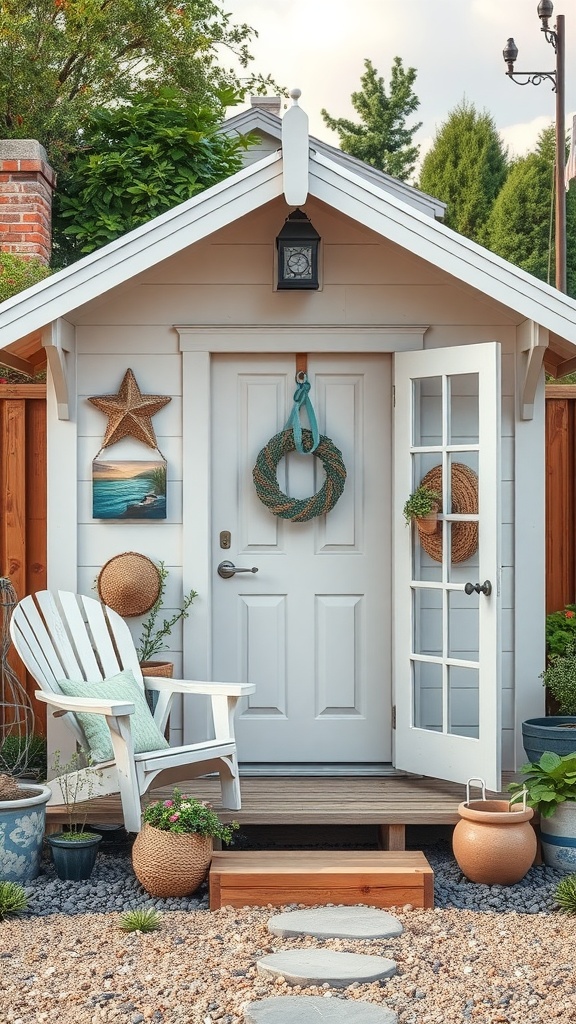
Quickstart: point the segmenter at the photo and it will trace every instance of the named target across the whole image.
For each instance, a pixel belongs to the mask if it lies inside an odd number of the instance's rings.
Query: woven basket
[[[478,478],[472,469],[462,463],[452,463],[451,475],[452,514],[478,514]],[[475,553],[478,547],[478,522],[458,522],[451,524],[451,563],[459,563],[465,561]],[[419,531],[420,545],[434,561],[442,562],[443,535],[441,529],[433,534],[429,534]],[[420,484],[442,494],[442,466],[436,466],[425,475]]]
[[[195,834],[178,834],[157,829],[146,822],[137,836],[132,849],[132,861],[134,872],[138,880],[150,895],[161,898],[167,898],[187,896],[194,892],[206,877],[212,857],[213,843],[211,836],[202,836]]]
[[[172,678],[174,667],[172,662],[164,662],[151,660],[140,662],[140,668],[143,676],[148,677]]]
[[[98,593],[102,602],[124,617],[134,617],[142,615],[149,611],[157,601],[161,591],[161,579],[159,569],[150,558],[139,553],[130,551],[115,556],[108,560],[100,571],[97,582]]]

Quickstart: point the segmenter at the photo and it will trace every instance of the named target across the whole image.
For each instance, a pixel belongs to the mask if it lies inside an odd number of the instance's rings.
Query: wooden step
[[[433,871],[422,852],[416,851],[280,851],[230,851],[214,853],[210,870],[210,910],[216,910],[224,906],[234,907],[297,904],[312,905],[333,904],[354,905],[359,903],[382,908],[408,904],[421,908],[433,908]]]

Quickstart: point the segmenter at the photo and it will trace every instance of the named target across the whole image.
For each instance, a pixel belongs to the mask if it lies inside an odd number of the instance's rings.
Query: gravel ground
[[[400,907],[394,911],[407,929],[399,939],[358,942],[343,939],[277,938],[267,933],[266,922],[277,908],[228,908],[209,914],[205,885],[189,900],[153,901],[141,888],[132,874],[129,856],[102,852],[89,882],[67,883],[56,880],[51,864],[45,861],[41,876],[28,886],[29,910],[25,917],[0,922],[0,1024],[98,1024],[114,1020],[128,1024],[243,1024],[243,1007],[252,1000],[297,992],[329,998],[358,999],[388,1006],[397,1012],[400,1024],[452,1024],[468,1020],[475,1024],[544,1024],[576,1021],[575,918],[555,911],[553,893],[560,874],[544,867],[533,868],[522,882],[512,887],[478,886],[464,879],[452,857],[449,844],[443,842],[424,850],[435,871],[436,910],[423,911]],[[382,983],[352,986],[347,989],[294,989],[281,981],[263,980],[254,967],[260,955],[301,946],[384,955],[397,961],[398,975]],[[120,910],[151,905],[164,909],[161,931],[146,935],[125,933],[119,929]]]

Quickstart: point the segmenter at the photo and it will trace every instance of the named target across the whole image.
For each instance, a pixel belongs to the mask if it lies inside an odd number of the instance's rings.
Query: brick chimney
[[[260,108],[266,110],[275,115],[279,116],[281,112],[281,106],[282,100],[280,95],[269,96],[251,95],[250,98],[250,103],[252,107]]]
[[[51,248],[51,218],[52,196],[56,179],[55,173],[47,161],[46,151],[36,140],[0,140],[0,250],[28,258],[37,257],[44,265],[49,263]]]

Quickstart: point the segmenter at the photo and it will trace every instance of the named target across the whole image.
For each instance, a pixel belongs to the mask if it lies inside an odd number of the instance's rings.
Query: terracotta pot
[[[473,800],[459,804],[458,812],[461,817],[453,832],[453,853],[462,871],[471,881],[486,884],[511,885],[521,880],[533,863],[537,848],[536,835],[530,823],[534,813],[532,808],[512,809],[508,800]]]
[[[438,507],[437,507],[426,516],[416,517],[416,522],[419,533],[430,535],[436,533],[438,526]]]
[[[151,677],[173,678],[173,663],[171,662],[155,661],[153,660],[140,662],[140,667],[143,676]]]
[[[139,881],[150,895],[161,898],[166,898],[186,896],[194,892],[206,877],[211,862],[213,847],[212,837],[193,834],[179,834],[161,830],[145,823],[142,830],[137,836],[132,849],[132,861],[135,874]]]

